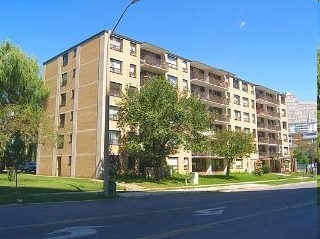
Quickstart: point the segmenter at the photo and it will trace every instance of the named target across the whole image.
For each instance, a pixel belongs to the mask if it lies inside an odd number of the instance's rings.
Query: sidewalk
[[[198,192],[226,192],[249,191],[257,191],[271,189],[275,189],[285,185],[298,184],[309,183],[307,182],[293,183],[277,185],[269,185],[260,183],[261,182],[250,182],[227,184],[204,185],[198,186],[188,186],[172,188],[162,188],[148,189],[140,187],[136,185],[130,184],[123,184],[119,183],[119,185],[126,186],[128,191],[117,191],[117,196],[125,198],[135,198],[155,196],[168,195],[187,193]],[[279,181],[277,180],[269,180],[272,181]]]

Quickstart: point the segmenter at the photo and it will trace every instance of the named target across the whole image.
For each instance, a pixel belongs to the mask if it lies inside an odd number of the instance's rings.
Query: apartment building
[[[256,160],[264,160],[276,170],[281,170],[282,160],[290,153],[286,151],[288,146],[286,106],[284,96],[277,92],[241,79],[230,72],[212,67],[200,62],[190,60],[172,53],[166,49],[147,43],[138,41],[116,34],[110,35],[108,31],[103,31],[59,54],[44,63],[43,76],[45,84],[50,88],[50,94],[47,110],[47,116],[53,123],[52,131],[57,139],[54,145],[47,143],[38,146],[37,173],[43,175],[99,178],[102,172],[104,150],[104,138],[105,124],[109,123],[109,146],[110,164],[116,164],[122,161],[122,166],[127,170],[134,170],[136,166],[136,160],[129,156],[120,160],[119,149],[121,133],[117,126],[117,104],[126,87],[133,87],[139,90],[147,81],[158,75],[166,77],[170,83],[177,86],[182,90],[186,90],[200,98],[209,106],[209,110],[215,113],[215,119],[212,123],[212,129],[222,129],[243,130],[256,136],[257,153],[253,154],[248,159],[237,160],[232,171],[253,171]],[[223,174],[226,169],[225,160],[205,152],[191,152],[183,150],[167,158],[167,163],[176,170],[182,173],[194,171],[205,174]],[[109,104],[109,118],[105,120],[106,104]],[[109,103],[106,99],[107,85],[109,89]]]

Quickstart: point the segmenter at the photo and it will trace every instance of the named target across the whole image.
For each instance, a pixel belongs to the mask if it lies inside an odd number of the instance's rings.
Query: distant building
[[[317,102],[299,102],[297,96],[289,92],[287,92],[286,94],[285,92],[288,113],[289,133],[293,134],[294,133],[309,133],[316,132],[317,130]]]

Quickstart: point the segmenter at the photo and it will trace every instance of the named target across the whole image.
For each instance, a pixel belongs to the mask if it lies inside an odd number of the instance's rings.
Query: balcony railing
[[[280,118],[280,113],[278,112],[273,111],[264,109],[263,108],[259,108],[258,110],[257,108],[257,114],[262,114],[271,116],[275,117]]]
[[[167,70],[168,68],[168,66],[166,62],[155,57],[148,55],[141,55],[141,61],[140,59],[141,64],[145,64],[162,69],[163,70]]]
[[[215,113],[214,116],[214,118],[216,121],[229,122],[230,118],[229,116],[222,114]]]
[[[196,79],[210,84],[224,88],[228,88],[228,83],[221,79],[217,79],[216,77],[203,74],[204,73],[196,72],[192,72],[191,75],[191,79]]]
[[[261,99],[266,101],[269,102],[276,104],[280,104],[279,103],[278,99],[276,99],[272,97],[262,94],[258,94],[256,95],[257,99]]]
[[[277,131],[281,131],[281,127],[277,125],[268,125],[268,129]]]
[[[269,144],[274,144],[281,145],[282,141],[278,139],[269,138]]]
[[[230,100],[224,97],[219,96],[215,95],[210,95],[206,92],[198,92],[194,91],[196,92],[192,92],[192,94],[199,98],[203,100],[205,100],[216,103],[227,105],[229,104]]]
[[[267,128],[267,124],[265,123],[260,123],[262,122],[258,123],[257,124],[258,128]]]
[[[262,137],[258,137],[258,143],[263,143],[268,144],[269,143],[268,138]]]

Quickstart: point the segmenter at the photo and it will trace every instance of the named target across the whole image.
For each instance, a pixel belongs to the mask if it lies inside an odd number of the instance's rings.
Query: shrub
[[[267,174],[271,171],[270,170],[269,166],[265,165],[264,166],[263,164],[261,169],[263,174]]]
[[[255,176],[262,176],[263,172],[262,173],[262,169],[255,169],[253,173]]]

